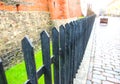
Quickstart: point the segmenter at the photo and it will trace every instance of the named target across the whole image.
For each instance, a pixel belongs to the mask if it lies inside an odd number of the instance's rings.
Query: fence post
[[[66,84],[70,84],[70,51],[69,53],[70,45],[70,27],[68,23],[66,24],[65,25],[66,31],[65,35],[66,43],[66,49],[65,54],[66,52],[66,59],[67,57],[66,62],[66,72],[67,70],[66,75],[66,80],[67,80]]]
[[[77,21],[72,22],[74,23],[75,29],[75,65],[74,63],[75,67],[75,75],[76,77],[77,69],[77,65],[78,59],[77,61],[78,57],[79,50],[78,47],[78,29],[77,31],[78,28]]]
[[[52,31],[52,41],[53,49],[54,63],[54,84],[60,84],[59,81],[59,33],[57,29],[55,28],[53,28]]]
[[[25,63],[27,72],[28,79],[29,79],[31,84],[38,84],[37,80],[36,69],[34,57],[34,53],[33,46],[31,42],[27,36],[23,38],[25,39],[22,40],[22,49],[24,56]]]
[[[7,84],[7,82],[4,70],[2,63],[2,60],[0,58],[0,84]]]
[[[80,65],[82,61],[83,52],[84,40],[84,32],[83,23],[84,19],[79,20],[79,24],[78,22],[79,26],[79,46],[78,44],[80,52],[79,53],[79,61],[78,65],[80,66]],[[79,68],[79,67],[78,66],[78,68]]]
[[[74,46],[75,42],[75,38],[74,40],[75,34],[74,36],[75,32],[74,30],[75,28],[73,22],[70,23],[70,27],[71,31],[70,29],[71,33],[70,39],[71,41],[71,45],[70,43],[71,47],[71,52],[70,50],[71,54],[70,56],[71,60],[71,76],[70,81],[71,79],[71,84],[73,84],[74,72],[74,60],[75,62],[74,57],[75,53],[74,50],[75,44]]]
[[[81,24],[81,20],[79,20],[76,22],[77,26],[77,31],[76,29],[77,33],[77,69],[79,69],[79,65],[81,61],[80,59],[81,49],[81,28],[82,30]]]
[[[66,47],[65,49],[66,44],[65,37],[65,29],[63,25],[61,25],[59,29],[60,33],[60,50],[61,48],[60,53],[60,84],[67,84],[66,81],[67,81],[66,78],[66,61],[67,59],[65,53]]]
[[[45,66],[45,70],[44,74],[45,78],[45,84],[52,84],[51,72],[51,68],[50,55],[50,39],[48,34],[46,34],[48,33],[44,31],[40,34],[41,38],[41,42],[42,50],[43,59],[43,63]]]

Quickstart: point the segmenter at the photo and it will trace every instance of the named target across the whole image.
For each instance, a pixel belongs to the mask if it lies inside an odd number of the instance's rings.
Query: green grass
[[[24,61],[16,65],[5,71],[6,76],[8,83],[9,84],[24,84],[27,79],[27,75],[25,66],[25,62]],[[35,53],[35,57],[36,67],[37,69],[41,68],[39,67],[42,66],[43,62],[42,64],[42,52],[40,49],[39,51]],[[44,75],[41,77],[40,78],[38,81],[39,84],[44,84]],[[53,79],[53,65],[51,65],[52,67],[52,81]],[[49,48],[51,48],[50,51],[52,52],[52,47]],[[52,55],[52,53],[50,54]]]
[[[80,16],[80,17],[77,18],[80,19],[84,18],[84,16]]]
[[[5,71],[8,83],[9,84],[19,84],[17,83],[22,84],[26,81],[24,80],[28,80],[27,79],[25,68],[24,62],[23,62],[19,64],[17,64],[17,65],[13,67],[8,70],[6,70],[6,73]]]
[[[25,62],[24,61],[20,63],[5,71],[8,83],[9,84],[24,84],[24,83],[27,79],[27,74],[26,76],[27,72],[26,74]],[[42,67],[42,54],[41,56],[42,52],[40,51],[35,54],[36,64],[36,68],[38,69],[41,65]],[[45,84],[43,83],[44,81],[43,76],[42,76],[39,81],[40,83]]]

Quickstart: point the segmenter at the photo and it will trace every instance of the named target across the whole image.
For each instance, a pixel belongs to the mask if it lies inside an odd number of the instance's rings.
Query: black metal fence
[[[55,28],[52,29],[52,43],[53,55],[51,59],[50,52],[50,38],[47,32],[43,31],[40,35],[42,50],[43,61],[43,65],[37,72],[36,69],[34,55],[34,50],[33,46],[31,42],[27,36],[22,40],[22,49],[24,54],[24,58],[26,66],[27,73],[28,79],[25,84],[38,84],[38,80],[44,73],[45,84],[52,84],[51,64],[55,65],[54,66],[54,84],[73,84],[73,78],[75,78],[75,76],[80,65],[82,61],[86,46],[89,39],[90,34],[92,30],[93,24],[95,19],[95,15],[94,15],[81,19],[65,24],[65,26],[61,25],[59,28],[59,31]],[[7,84],[6,78],[4,72],[1,60],[0,61],[0,84]]]

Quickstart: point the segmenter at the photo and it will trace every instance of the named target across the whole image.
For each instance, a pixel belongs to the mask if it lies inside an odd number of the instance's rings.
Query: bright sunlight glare
[[[108,4],[109,4],[114,0],[88,0],[88,4],[89,3],[92,5],[93,11],[97,12],[101,9],[105,9],[106,8]]]

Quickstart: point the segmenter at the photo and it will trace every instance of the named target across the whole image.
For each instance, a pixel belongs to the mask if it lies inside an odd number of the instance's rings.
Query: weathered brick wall
[[[44,29],[48,30],[49,32],[49,30],[52,25],[51,21],[50,20],[50,16],[48,12],[26,12],[28,11],[20,12],[14,12],[0,11],[0,57],[2,58],[4,66],[6,67],[7,65],[8,67],[11,66],[13,64],[15,64],[23,59],[23,56],[21,54],[21,41],[24,36],[27,35],[31,38],[31,40],[36,42],[36,44],[38,44],[39,36],[40,32]]]
[[[46,0],[11,0],[13,1],[7,0],[9,1],[5,2],[0,1],[0,10],[13,11],[48,11],[48,1]]]
[[[0,1],[0,39],[0,56],[3,60],[3,63],[5,67],[8,66],[8,67],[12,65],[13,64],[15,64],[20,61],[23,57],[21,54],[21,43],[20,43],[23,37],[27,34],[36,45],[38,44],[39,37],[39,33],[44,29],[46,29],[49,31],[53,25],[51,21],[49,20],[52,19],[53,21],[55,27],[56,25],[57,29],[59,25],[64,24],[72,20],[74,20],[78,17],[82,15],[80,5],[80,0],[71,0],[73,1],[67,0],[18,0],[18,2],[15,4],[11,4],[5,3]],[[41,11],[48,11],[46,12],[39,12]],[[13,0],[13,1],[17,1],[17,0]]]
[[[15,11],[49,11],[51,16],[51,19],[66,19],[71,18],[78,17],[82,16],[81,7],[81,5],[80,0],[18,0],[16,4],[15,2],[14,6],[13,4],[9,4],[9,5],[6,3],[0,2],[0,10]],[[17,0],[13,0],[15,1]]]
[[[56,19],[67,19],[71,18],[78,17],[82,16],[81,7],[81,5],[80,0],[48,0],[49,5],[49,9],[51,16],[53,20]]]

